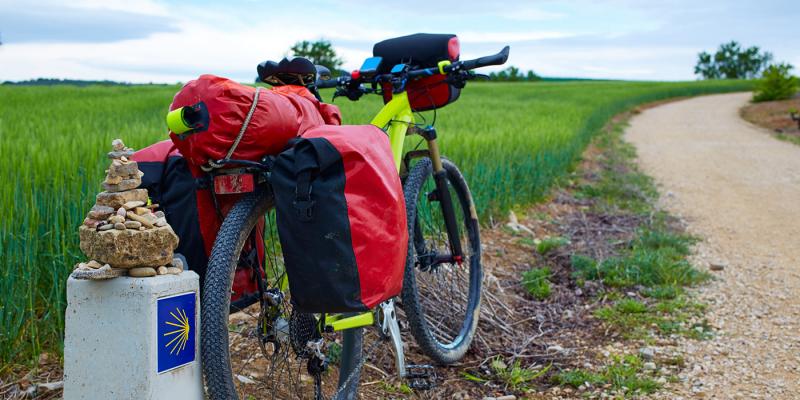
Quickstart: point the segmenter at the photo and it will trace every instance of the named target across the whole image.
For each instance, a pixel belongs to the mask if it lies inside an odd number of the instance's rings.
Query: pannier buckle
[[[295,200],[293,203],[295,209],[299,220],[304,222],[308,222],[312,220],[313,214],[313,209],[315,202],[310,199],[306,200]]]

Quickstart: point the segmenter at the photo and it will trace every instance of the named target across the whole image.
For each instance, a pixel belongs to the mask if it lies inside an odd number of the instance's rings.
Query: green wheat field
[[[13,365],[30,364],[41,351],[61,353],[64,319],[66,278],[76,262],[83,258],[78,247],[77,229],[100,188],[111,140],[118,137],[136,149],[167,138],[164,117],[177,86],[151,86],[29,87],[0,86],[0,286],[0,375]],[[540,200],[554,181],[573,167],[591,138],[612,116],[639,104],[674,97],[747,90],[753,85],[742,81],[713,81],[672,83],[591,81],[587,82],[470,83],[457,102],[435,113],[424,114],[429,124],[435,120],[443,153],[458,164],[467,178],[483,221],[501,218],[508,209]],[[355,103],[337,98],[347,124],[366,124],[380,107],[380,99],[374,96]],[[410,138],[407,147],[418,142]],[[331,91],[322,95],[330,100]]]

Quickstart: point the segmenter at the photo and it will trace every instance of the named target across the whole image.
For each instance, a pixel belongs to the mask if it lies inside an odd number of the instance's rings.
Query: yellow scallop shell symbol
[[[178,328],[164,334],[164,336],[174,336],[165,346],[166,348],[170,348],[170,354],[178,355],[185,348],[189,338],[190,328],[190,324],[185,312],[177,307],[175,312],[169,312],[173,319],[173,320],[164,322],[167,323],[165,324]]]

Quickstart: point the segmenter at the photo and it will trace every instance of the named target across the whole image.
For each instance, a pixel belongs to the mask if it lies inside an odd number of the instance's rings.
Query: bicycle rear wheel
[[[404,190],[409,228],[409,247],[402,294],[403,308],[407,315],[411,332],[425,354],[440,364],[452,364],[463,357],[472,342],[477,326],[480,307],[482,278],[479,227],[469,189],[464,178],[454,164],[448,160],[443,160],[443,167],[446,172],[447,192],[451,198],[463,252],[462,262],[444,262],[448,255],[453,255],[434,179],[432,164],[430,158],[424,158],[415,164],[405,182]]]
[[[289,399],[335,398],[348,400],[357,398],[362,347],[362,332],[361,328],[332,333],[318,332],[315,315],[294,312],[279,249],[270,218],[265,230],[268,245],[260,302],[229,317],[230,298],[234,272],[246,241],[250,239],[259,219],[269,213],[273,200],[269,190],[260,189],[241,199],[230,211],[224,221],[214,244],[203,287],[201,312],[202,328],[202,362],[208,397],[212,400],[223,399],[238,399],[240,393],[258,393],[258,398]],[[318,381],[312,371],[321,367],[313,349],[307,343],[322,339],[320,350],[327,364]],[[346,382],[348,386],[339,389]]]

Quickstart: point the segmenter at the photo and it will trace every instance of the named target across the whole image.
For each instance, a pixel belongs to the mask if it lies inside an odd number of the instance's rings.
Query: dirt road
[[[700,297],[709,303],[709,322],[719,330],[716,339],[701,342],[687,341],[681,345],[686,352],[687,368],[675,390],[685,398],[752,399],[791,399],[800,397],[800,146],[779,141],[758,128],[740,119],[738,111],[750,98],[750,94],[728,94],[700,97],[668,104],[647,110],[633,119],[625,137],[637,147],[641,168],[659,183],[664,207],[687,221],[690,231],[705,239],[698,247],[696,259],[700,265],[721,264],[725,269],[712,273],[719,279],[700,290]]]

